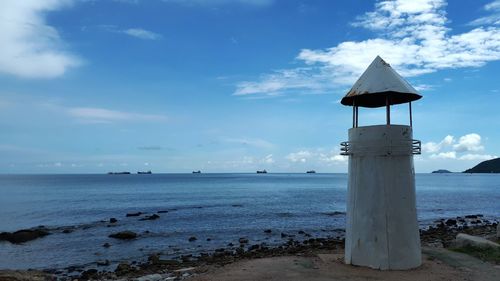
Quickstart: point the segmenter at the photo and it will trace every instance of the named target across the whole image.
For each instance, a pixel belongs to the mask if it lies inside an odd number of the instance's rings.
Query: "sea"
[[[112,263],[143,260],[153,253],[158,253],[165,257],[177,258],[183,255],[195,255],[221,248],[227,248],[229,243],[239,246],[238,239],[242,237],[249,239],[250,244],[265,243],[271,246],[283,243],[281,232],[301,240],[300,230],[314,237],[340,237],[344,236],[347,182],[347,174],[207,174],[98,175],[0,175],[0,232],[45,226],[52,234],[45,237],[18,245],[0,241],[0,269],[29,269],[66,268],[70,266],[93,266],[97,260],[108,260]],[[438,219],[481,213],[487,220],[498,220],[500,216],[500,175],[490,174],[453,174],[416,174],[416,185],[418,217],[421,228],[431,225]],[[129,241],[122,241],[107,237],[112,233],[129,229],[139,234],[139,238]],[[151,214],[159,214],[159,218],[155,220],[139,220]],[[127,213],[140,212],[145,213],[138,217],[126,217]],[[109,223],[109,218],[117,218],[117,223]],[[196,237],[196,241],[189,241],[189,237]],[[102,247],[106,243],[111,244],[109,248]],[[273,232],[264,233],[268,228]],[[63,233],[66,229],[72,232]]]

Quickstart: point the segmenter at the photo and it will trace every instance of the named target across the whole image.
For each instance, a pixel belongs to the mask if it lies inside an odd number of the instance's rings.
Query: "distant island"
[[[440,170],[432,171],[432,173],[453,173],[451,171],[444,169],[438,169]]]
[[[496,159],[487,160],[482,162],[470,169],[468,169],[463,173],[500,173],[500,158],[494,158]]]

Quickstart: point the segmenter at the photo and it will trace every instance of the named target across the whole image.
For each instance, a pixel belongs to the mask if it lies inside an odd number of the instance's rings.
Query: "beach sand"
[[[448,280],[453,281],[463,280],[472,281],[499,281],[500,268],[483,262],[467,255],[456,253],[443,249],[424,249],[423,265],[418,268],[406,271],[383,271],[343,264],[343,253],[325,253],[307,257],[293,256],[276,257],[246,260],[227,265],[219,268],[215,267],[207,268],[207,271],[187,280],[194,281],[239,281],[262,280],[275,280],[292,281],[306,280],[311,281],[342,280],[355,281],[359,280],[416,281]]]

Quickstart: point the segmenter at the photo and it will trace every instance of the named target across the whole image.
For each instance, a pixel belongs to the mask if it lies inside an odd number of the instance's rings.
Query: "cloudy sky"
[[[347,131],[351,124],[351,109],[338,103],[376,55],[380,55],[421,92],[424,98],[414,104],[414,137],[423,142],[423,154],[415,159],[416,172],[428,172],[439,168],[462,171],[484,160],[500,156],[500,1],[389,0],[385,1],[274,0],[34,0],[2,0],[0,7],[0,173],[97,173],[126,170],[151,170],[155,172],[254,172],[257,168],[275,172],[302,172],[311,169],[321,172],[347,172],[347,160],[339,154],[339,143],[347,139]],[[384,124],[384,109],[360,109],[360,125]],[[407,106],[395,106],[393,116],[395,123],[408,124]]]

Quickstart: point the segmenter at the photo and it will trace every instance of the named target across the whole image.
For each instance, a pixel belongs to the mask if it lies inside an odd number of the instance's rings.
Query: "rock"
[[[158,263],[162,265],[164,265],[170,267],[179,267],[181,264],[181,262],[177,260],[162,260],[160,259]]]
[[[192,258],[192,255],[190,254],[188,255],[182,255],[181,258],[182,262],[187,263],[185,262],[190,262]]]
[[[67,234],[68,234],[73,232],[73,229],[64,229],[62,232],[62,233]]]
[[[131,267],[129,264],[125,263],[121,263],[116,267],[115,272],[118,275],[124,275],[130,272],[132,268]]]
[[[243,207],[243,205],[241,204],[233,204],[232,207]]]
[[[160,218],[160,216],[156,214],[152,214],[154,215],[147,216],[143,218],[139,219],[142,221],[149,220],[155,220],[159,218]]]
[[[106,248],[109,248],[111,245],[108,243],[104,243],[102,246]]]
[[[500,223],[497,223],[496,237],[499,239],[500,239]]]
[[[84,280],[93,279],[97,279],[97,275],[98,273],[97,269],[90,269],[81,273],[80,278]]]
[[[453,246],[458,247],[472,246],[480,248],[486,248],[490,247],[492,248],[496,248],[500,247],[500,245],[496,243],[481,237],[475,236],[470,235],[462,233],[459,233],[456,238]]]
[[[82,271],[79,267],[75,266],[70,266],[66,268],[66,270],[69,274],[70,273],[77,271]]]
[[[212,239],[211,238],[207,238],[206,241],[211,241]]]
[[[233,247],[235,245],[232,243],[227,244],[228,247]]]
[[[281,238],[285,238],[289,236],[288,235],[284,233],[281,233]]]
[[[110,218],[109,222],[112,223],[116,223],[118,220],[115,218]]]
[[[159,210],[161,211],[157,211],[157,213],[167,213],[170,211],[166,210]]]
[[[304,235],[306,233],[302,230],[298,231],[298,234]]]
[[[473,219],[477,219],[479,217],[476,215],[466,215],[465,218]]]
[[[148,258],[149,263],[154,264],[159,264],[160,262],[160,258],[159,254],[151,254]]]
[[[20,230],[12,233],[6,232],[4,232],[0,233],[0,241],[9,241],[10,243],[17,244],[22,243],[46,236],[50,234],[50,233],[42,229],[26,229],[24,230]]]
[[[272,233],[272,230],[271,229],[267,229],[263,231],[265,232],[263,233],[269,233],[267,234]]]
[[[457,221],[454,219],[450,219],[446,220],[445,224],[448,226],[453,226],[457,224]]]
[[[133,213],[128,213],[127,212],[126,217],[131,217],[138,216],[142,215],[142,212],[137,212]]]
[[[109,266],[110,264],[109,260],[106,259],[106,260],[97,261],[97,265],[100,266]]]
[[[137,235],[135,232],[129,231],[123,231],[109,235],[109,237],[117,239],[127,240],[134,239],[138,236]]]
[[[260,247],[260,245],[256,244],[255,245],[251,245],[248,249],[248,251],[258,250]]]
[[[239,239],[239,243],[241,244],[245,244],[249,242],[250,241],[246,238],[242,238],[244,237],[240,238]]]
[[[189,242],[193,242],[197,240],[198,239],[194,236],[190,237],[188,240]]]

